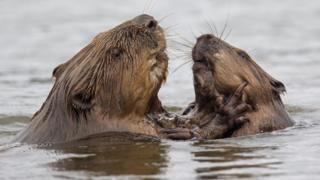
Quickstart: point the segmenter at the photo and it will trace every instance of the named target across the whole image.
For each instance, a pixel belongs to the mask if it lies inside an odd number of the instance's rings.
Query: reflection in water
[[[91,139],[83,140],[65,144],[40,147],[47,149],[52,149],[59,154],[76,154],[76,156],[72,156],[68,158],[61,159],[55,162],[50,163],[47,165],[59,171],[85,171],[90,174],[109,175],[150,175],[159,174],[162,169],[166,167],[167,160],[165,155],[166,153],[166,146],[159,143],[161,142],[140,141],[136,142],[123,138],[110,142],[110,137],[106,137],[98,138],[96,137]]]
[[[193,145],[202,149],[193,152],[195,158],[194,160],[201,163],[200,167],[196,169],[196,171],[200,178],[228,179],[252,178],[256,177],[276,175],[279,174],[276,170],[277,170],[277,165],[283,164],[280,161],[272,159],[272,158],[258,152],[269,150],[274,150],[278,148],[274,147],[259,147],[245,146],[237,144],[234,144],[216,141],[201,141],[193,144]]]

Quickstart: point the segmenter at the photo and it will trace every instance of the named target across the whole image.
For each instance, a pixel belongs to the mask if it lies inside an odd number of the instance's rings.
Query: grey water
[[[89,1],[79,0],[27,0],[0,0],[0,154],[0,179],[139,179],[143,178],[158,179],[313,179],[320,179],[320,20],[320,1],[314,0],[264,0],[175,0],[149,1],[111,0],[105,1],[93,0]],[[146,142],[107,142],[100,140],[55,146],[44,146],[13,144],[8,143],[17,133],[27,125],[31,116],[41,105],[52,87],[51,72],[57,65],[66,61],[89,42],[95,35],[144,12],[153,15],[166,30],[168,37],[168,51],[170,55],[169,78],[160,93],[160,98],[167,107],[183,108],[194,98],[192,82],[191,63],[182,64],[191,60],[191,45],[201,33],[214,33],[220,35],[230,43],[245,50],[268,72],[287,86],[287,93],[282,97],[295,123],[293,127],[279,131],[244,137],[209,141],[163,141],[158,143]]]

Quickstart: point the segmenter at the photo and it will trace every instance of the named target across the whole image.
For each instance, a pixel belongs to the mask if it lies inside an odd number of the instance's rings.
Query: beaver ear
[[[72,94],[72,105],[75,109],[82,110],[89,110],[93,105],[92,100],[92,98],[93,100],[92,95],[88,94],[90,93],[84,92],[79,92]]]
[[[286,91],[285,85],[281,82],[271,77],[270,78],[270,83],[272,86],[273,91],[274,91],[279,94],[285,93]]]
[[[107,51],[110,53],[110,54],[112,58],[116,60],[121,58],[121,57],[124,52],[122,49],[118,48],[112,48]]]
[[[58,65],[53,71],[52,73],[52,77],[56,79],[58,79],[60,76],[64,71],[65,67],[65,63]]]

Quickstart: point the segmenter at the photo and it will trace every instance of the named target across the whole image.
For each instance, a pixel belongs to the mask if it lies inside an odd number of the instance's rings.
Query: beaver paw
[[[160,131],[164,134],[167,139],[178,140],[183,140],[196,139],[200,139],[201,137],[201,136],[198,132],[198,127],[196,127],[192,129],[187,128],[183,128],[177,127],[179,128],[164,129]]]
[[[238,128],[245,123],[249,121],[249,120],[246,116],[245,118],[245,113],[252,110],[251,106],[245,102],[244,102],[242,98],[244,89],[248,83],[244,83],[239,86],[231,97],[225,100],[226,99],[222,96],[217,97],[216,102],[218,119],[221,124],[226,124],[229,128],[227,129],[236,129]]]

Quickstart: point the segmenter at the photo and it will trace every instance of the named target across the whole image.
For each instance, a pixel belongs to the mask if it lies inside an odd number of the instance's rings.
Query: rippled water
[[[266,1],[248,0],[203,0],[199,1],[171,0],[154,1],[149,6],[145,1],[113,0],[108,1],[50,0],[46,1],[34,0],[25,1],[11,0],[0,0],[0,65],[0,145],[0,178],[17,179],[80,179],[97,178],[106,179],[114,177],[129,178],[155,178],[188,179],[202,178],[227,179],[320,179],[320,127],[319,123],[320,87],[320,1],[312,0],[270,0]],[[175,71],[178,66],[190,58],[190,49],[184,47],[182,51],[173,50],[182,47],[173,41],[178,41],[188,45],[195,41],[195,36],[212,31],[208,24],[217,26],[220,35],[225,24],[228,24],[223,37],[232,29],[227,41],[247,51],[268,72],[286,84],[288,92],[283,98],[297,125],[280,131],[238,138],[198,142],[176,142],[172,141],[154,142],[138,142],[134,143],[126,141],[108,143],[102,139],[57,145],[36,146],[13,144],[5,144],[28,123],[30,117],[40,106],[52,86],[51,73],[55,66],[67,60],[91,40],[95,34],[142,13],[144,10],[159,19],[166,17],[160,24],[168,29],[171,61],[169,78],[160,95],[165,105],[183,107],[193,99],[192,77],[189,63]]]

